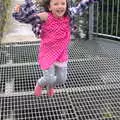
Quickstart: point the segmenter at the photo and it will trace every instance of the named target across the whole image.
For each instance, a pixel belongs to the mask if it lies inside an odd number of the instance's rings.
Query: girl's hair
[[[43,6],[46,12],[50,12],[49,9],[50,4],[50,0],[43,0]],[[66,0],[67,4],[66,12],[65,12],[64,16],[67,16],[68,14],[68,6],[69,8],[68,0]]]

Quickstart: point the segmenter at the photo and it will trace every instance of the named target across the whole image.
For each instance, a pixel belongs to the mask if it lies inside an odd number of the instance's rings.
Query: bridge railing
[[[92,4],[89,8],[89,34],[90,40],[93,35],[98,35],[100,36],[113,38],[120,39],[120,0],[103,0],[100,2],[96,2],[98,3]]]

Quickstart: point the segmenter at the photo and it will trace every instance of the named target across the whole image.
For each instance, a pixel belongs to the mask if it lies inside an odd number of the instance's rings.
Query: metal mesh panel
[[[108,41],[104,41],[94,40],[92,41],[88,41],[80,42],[76,41],[71,43],[69,50],[70,59],[68,65],[68,78],[65,84],[60,86],[56,86],[56,93],[53,98],[46,95],[46,88],[44,88],[42,96],[36,98],[33,94],[34,87],[37,79],[42,76],[42,72],[39,68],[36,62],[37,55],[36,51],[38,47],[39,43],[23,44],[18,45],[12,44],[9,46],[5,45],[1,45],[2,52],[1,53],[1,59],[2,61],[0,65],[0,81],[1,79],[0,86],[0,120],[120,120],[120,103],[119,105],[120,98],[120,54],[119,43],[115,43]],[[12,57],[10,57],[12,61],[6,62],[8,59],[4,55],[4,50],[10,53]]]
[[[119,99],[118,95],[120,91],[120,89],[109,89],[105,90],[92,90],[80,92],[76,92],[72,94],[70,94],[70,97],[77,115],[78,115],[79,119],[80,120],[80,119],[89,120],[118,120],[120,117],[120,106],[118,105],[119,103]],[[116,96],[116,100],[115,98]]]
[[[96,119],[94,120],[106,120],[104,119],[113,120],[118,120],[120,116],[119,96],[117,95],[120,93],[120,89],[108,89],[106,90],[92,90],[86,91],[66,92],[58,93],[53,97],[55,98],[50,98],[44,95],[39,98],[34,97],[33,95],[19,96],[1,98],[2,103],[1,110],[2,110],[1,115],[2,115],[1,120],[5,120],[8,117],[15,120],[37,120],[41,119],[48,120],[54,120],[58,119],[63,120],[77,120],[81,119],[90,120]]]
[[[5,120],[8,116],[11,117],[12,120],[14,119],[15,120],[55,120],[59,119],[64,120],[64,119],[75,120],[79,120],[76,118],[78,118],[74,110],[70,100],[69,101],[69,97],[65,96],[68,95],[64,93],[62,94],[56,94],[54,98],[49,98],[45,96],[41,96],[41,98],[37,98],[32,95],[27,96],[13,97],[2,98],[2,111],[4,111],[0,114],[2,114],[1,120]]]
[[[117,59],[119,60],[120,56],[119,49],[119,45],[107,42],[102,42],[98,40],[99,41],[87,41],[82,43],[81,41],[76,41],[72,42],[69,48],[69,53],[70,59],[83,59],[87,58],[87,59],[91,57],[111,57],[112,59],[113,55]],[[0,47],[0,64],[13,63],[23,63],[36,62],[37,60],[37,55],[38,51],[39,43],[35,42],[37,43],[29,43],[21,44],[23,43],[15,44],[5,44]],[[112,58],[111,56],[112,54]]]
[[[21,63],[28,62],[32,62],[36,61],[37,52],[38,44],[38,43],[36,44],[19,44],[15,45],[17,44],[11,45],[5,45],[2,47],[1,48],[1,55],[0,55],[2,59],[0,63],[3,64],[10,63],[8,62],[15,63]],[[2,57],[3,56],[5,57]]]
[[[68,63],[68,79],[66,84],[65,85],[66,88],[77,87],[87,86],[104,85],[105,83],[109,84],[113,83],[115,84],[119,83],[120,75],[119,76],[120,70],[120,66],[117,61],[113,60],[105,59],[92,59],[94,60],[76,61],[72,61]],[[8,85],[11,86],[12,86],[14,92],[28,91],[32,91],[35,84],[36,80],[42,76],[42,71],[40,70],[39,69],[37,65],[25,65],[23,64],[22,66],[8,67],[1,68],[1,81],[2,79],[1,86],[1,92],[5,92],[5,87],[7,89]],[[109,79],[106,78],[108,77]],[[6,91],[7,92],[9,91]]]

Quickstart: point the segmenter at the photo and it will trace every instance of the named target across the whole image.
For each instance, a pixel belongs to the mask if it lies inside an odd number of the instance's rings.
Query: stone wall
[[[4,31],[5,31],[4,27],[7,20],[9,19],[8,14],[9,8],[11,4],[10,5],[11,1],[12,0],[0,0],[0,41],[1,43],[1,39]]]

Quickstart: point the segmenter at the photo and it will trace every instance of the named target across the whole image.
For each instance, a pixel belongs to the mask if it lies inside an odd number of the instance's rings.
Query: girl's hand
[[[21,5],[17,4],[14,9],[15,12],[19,12],[20,10],[20,6]]]
[[[48,17],[48,13],[46,12],[42,12],[35,15],[38,16],[39,16],[42,21],[46,21]]]

